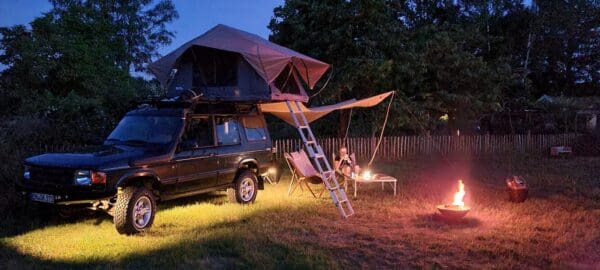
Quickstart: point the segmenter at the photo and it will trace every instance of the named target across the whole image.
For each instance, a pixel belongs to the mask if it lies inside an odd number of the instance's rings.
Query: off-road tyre
[[[245,170],[240,172],[232,184],[232,187],[227,189],[227,194],[229,202],[233,203],[246,204],[250,204],[254,202],[256,198],[258,190],[258,183],[256,175],[252,172],[248,170]],[[248,193],[249,191],[249,185],[251,185],[252,193]]]
[[[132,186],[123,188],[118,194],[116,203],[113,210],[113,218],[116,229],[120,234],[133,235],[145,231],[151,227],[155,216],[156,208],[156,204],[153,193],[144,187],[139,187]],[[134,219],[135,213],[139,213],[140,205],[149,204],[150,208],[149,210],[150,216],[142,222],[142,226]],[[138,204],[138,210],[136,210],[136,204]]]

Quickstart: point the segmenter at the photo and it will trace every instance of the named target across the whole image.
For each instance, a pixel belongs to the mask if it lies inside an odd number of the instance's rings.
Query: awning
[[[308,108],[301,103],[300,106],[309,123],[314,121],[324,116],[333,111],[358,107],[366,108],[374,106],[380,103],[394,92],[392,91],[359,100],[353,99],[330,105]],[[263,112],[272,114],[283,120],[293,126],[295,126],[293,119],[285,102],[279,102],[275,103],[267,103],[259,105]],[[296,110],[295,105],[292,105]]]

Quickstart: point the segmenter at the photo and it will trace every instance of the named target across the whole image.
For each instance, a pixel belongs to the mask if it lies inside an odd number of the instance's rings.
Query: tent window
[[[233,86],[237,85],[238,71],[238,64],[240,59],[238,54],[207,48],[197,48],[193,51],[194,59],[193,84],[197,87],[214,87]]]
[[[293,73],[294,72],[290,72],[290,65],[288,65],[280,74],[276,79],[275,78],[274,84],[280,91],[284,93],[288,93],[292,94],[299,95],[301,94],[296,78]]]

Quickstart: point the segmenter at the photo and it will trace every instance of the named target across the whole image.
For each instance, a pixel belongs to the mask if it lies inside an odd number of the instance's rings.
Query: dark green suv
[[[219,190],[226,190],[230,201],[245,204],[254,202],[259,189],[263,189],[263,176],[273,171],[268,169],[273,165],[273,149],[263,115],[255,104],[225,103],[208,103],[192,104],[184,102],[157,102],[127,113],[98,150],[82,153],[47,153],[26,159],[23,179],[17,182],[18,191],[29,200],[58,206],[62,209],[73,207],[83,207],[96,210],[104,210],[113,216],[115,225],[119,233],[130,234],[141,232],[152,225],[156,209],[156,202],[164,201]]]

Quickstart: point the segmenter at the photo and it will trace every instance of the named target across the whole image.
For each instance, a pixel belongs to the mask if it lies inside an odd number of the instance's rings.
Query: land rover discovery
[[[133,234],[141,232],[152,226],[156,210],[156,203],[213,191],[226,190],[230,201],[245,204],[254,203],[259,189],[263,189],[264,184],[263,175],[273,171],[268,169],[273,165],[273,152],[272,145],[263,115],[255,104],[217,103],[156,102],[139,108],[126,114],[99,149],[90,152],[76,153],[48,153],[28,158],[24,162],[25,167],[22,180],[17,181],[17,190],[29,200],[63,207],[81,207],[105,211],[112,215],[117,231],[122,234]]]

